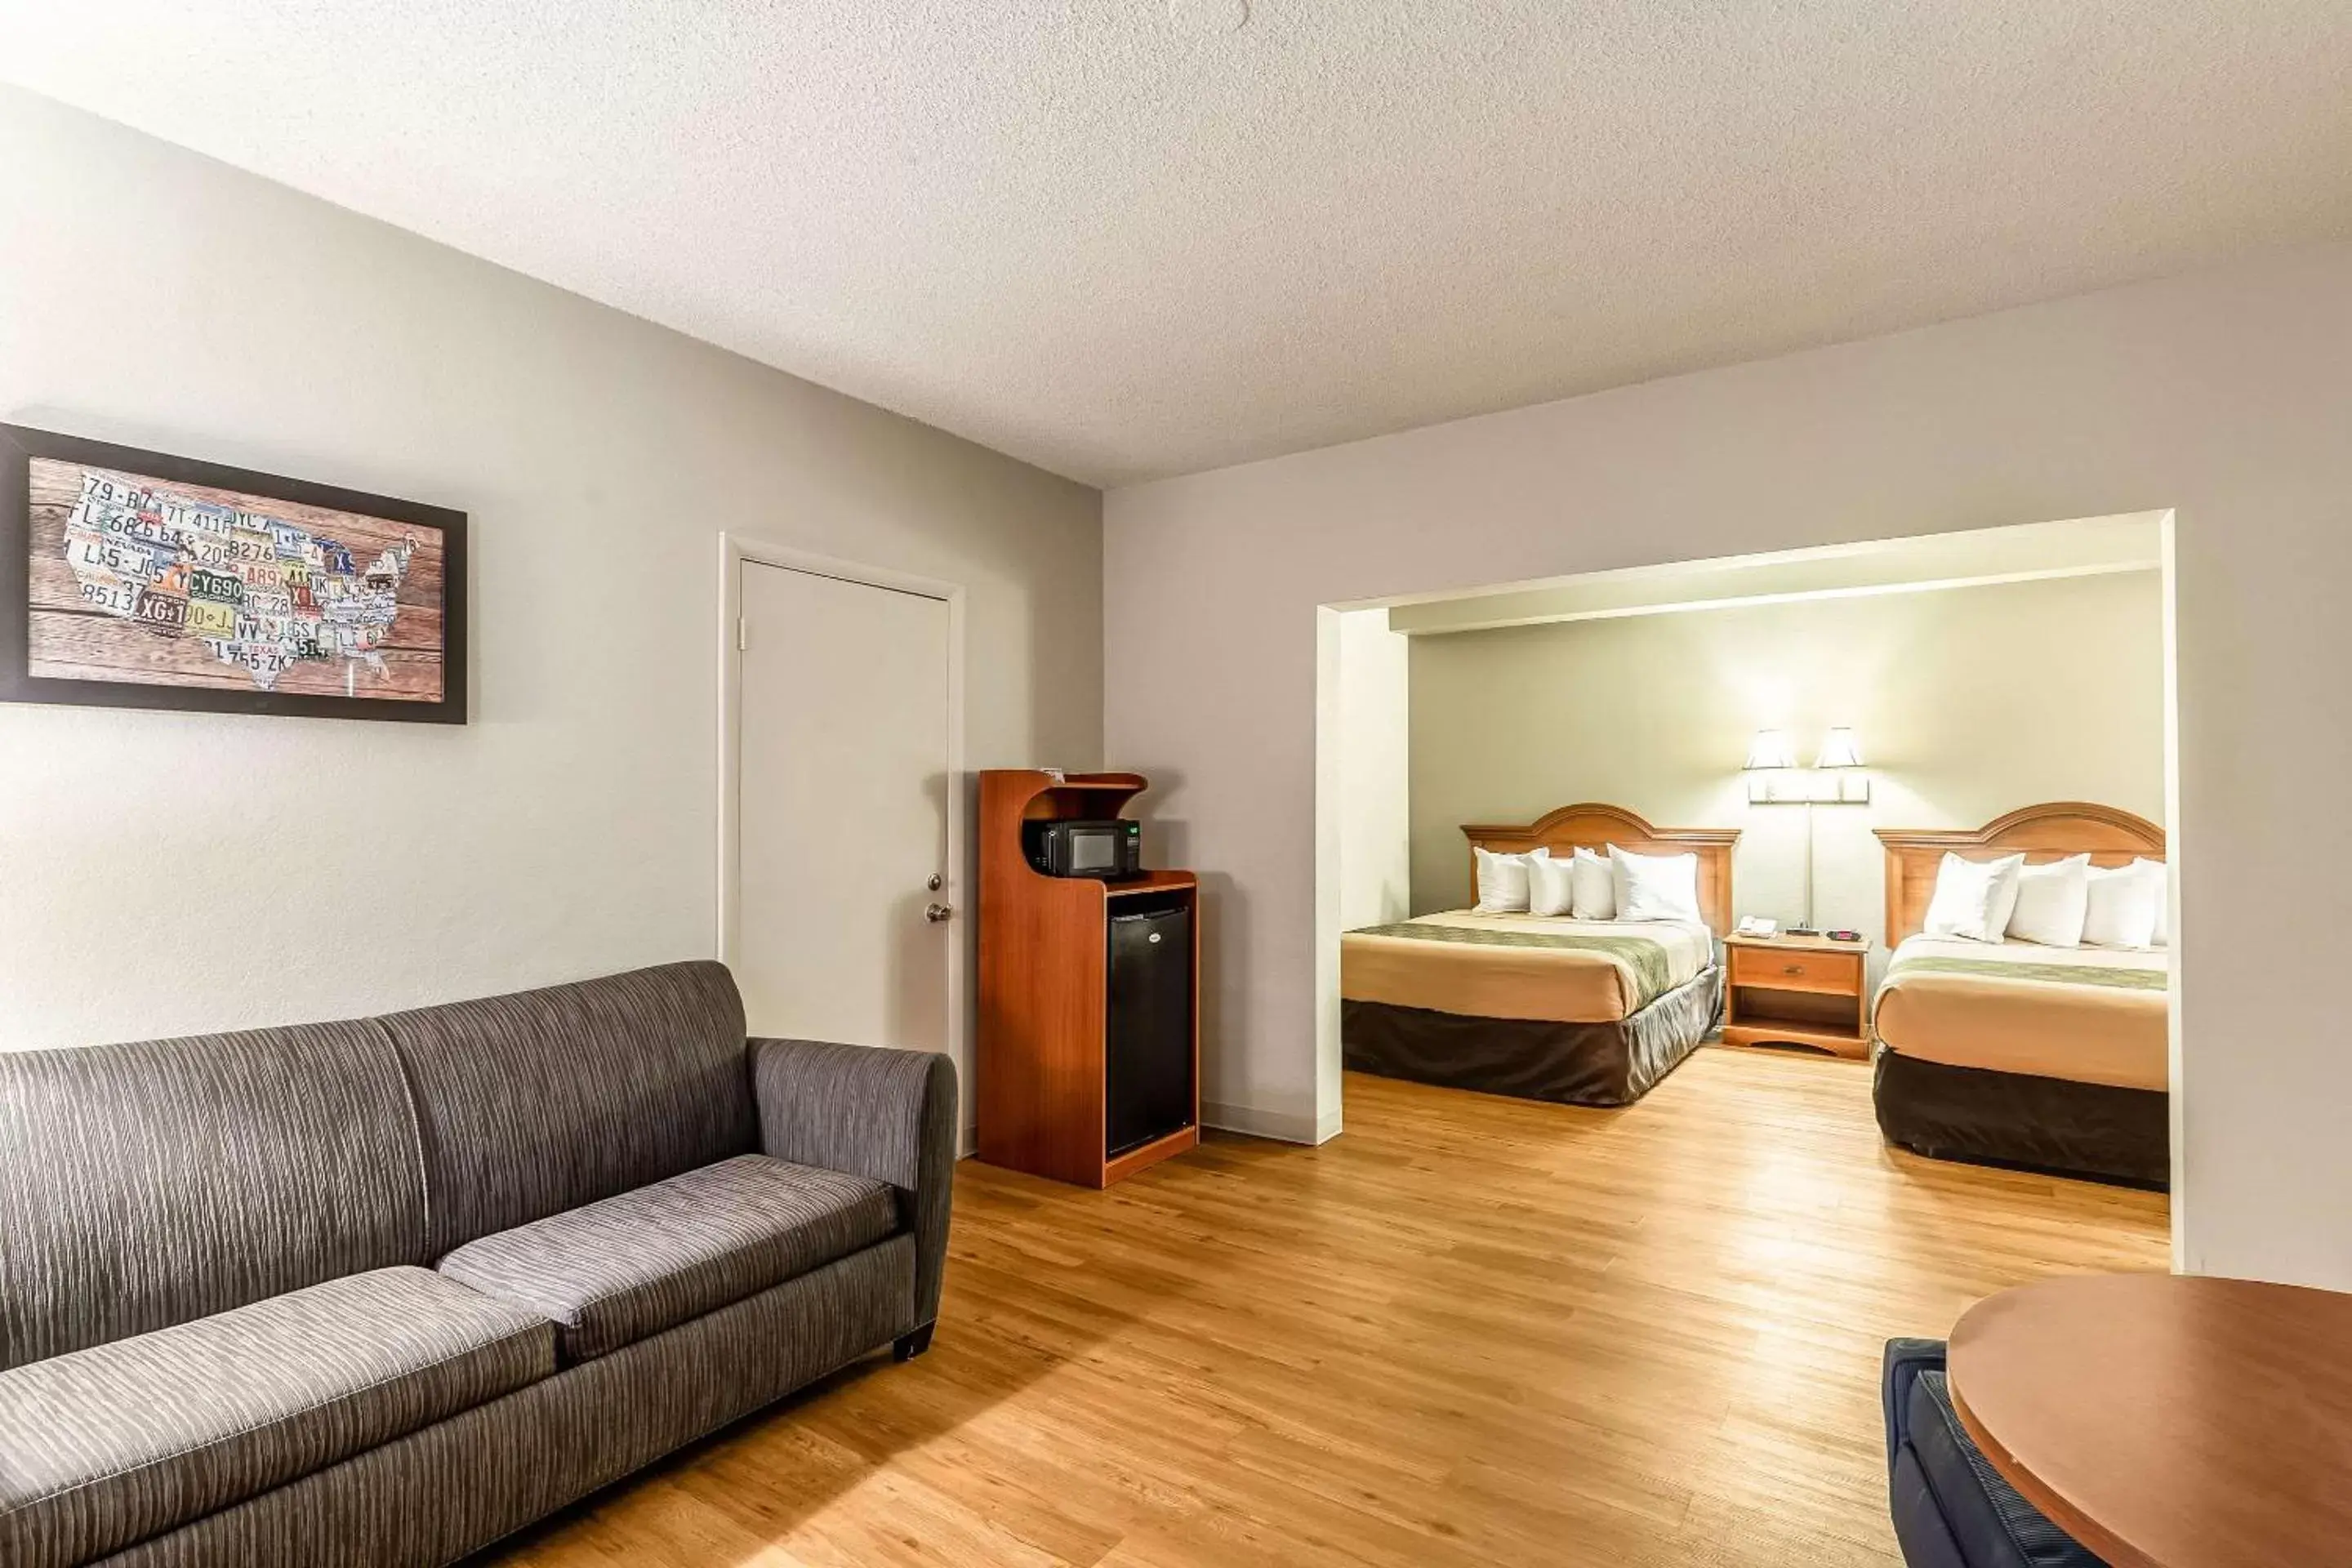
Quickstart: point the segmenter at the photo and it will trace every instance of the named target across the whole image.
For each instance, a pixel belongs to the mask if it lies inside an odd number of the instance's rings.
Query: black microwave
[[[1024,823],[1024,847],[1029,863],[1041,874],[1054,877],[1122,879],[1140,874],[1140,826],[1133,820],[1056,820]]]

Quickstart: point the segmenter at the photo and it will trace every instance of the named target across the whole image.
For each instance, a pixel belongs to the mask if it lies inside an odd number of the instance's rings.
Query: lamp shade
[[[1754,733],[1742,771],[1776,770],[1792,769],[1796,764],[1785,731],[1778,729],[1762,729]]]
[[[1837,726],[1828,731],[1814,766],[1821,769],[1856,768],[1865,765],[1853,731],[1850,727]]]

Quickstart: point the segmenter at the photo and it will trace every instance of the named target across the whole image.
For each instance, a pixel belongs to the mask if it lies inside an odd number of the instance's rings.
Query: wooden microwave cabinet
[[[1046,876],[1032,868],[1024,849],[1024,826],[1039,821],[1115,819],[1149,781],[1135,773],[1053,775],[1035,770],[992,770],[980,775],[979,1032],[976,1058],[979,1158],[991,1163],[1097,1189],[1198,1144],[1198,911],[1196,879],[1188,871],[1156,870],[1121,880]]]
[[[1866,943],[1833,942],[1822,937],[1781,935],[1771,938],[1727,937],[1727,966],[1724,1043],[1727,1045],[1798,1045],[1855,1058],[1867,1057]]]

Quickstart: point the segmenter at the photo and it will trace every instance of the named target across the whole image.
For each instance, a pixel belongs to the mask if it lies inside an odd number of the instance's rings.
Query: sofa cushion
[[[541,1318],[413,1266],[342,1278],[217,1315],[0,1373],[0,1560],[16,1568],[61,1568],[125,1545],[284,1483],[552,1374],[553,1328]]]
[[[131,1045],[0,1055],[0,1368],[19,1365],[197,1319],[362,1270],[426,1263],[423,1174],[401,1064],[379,1026],[362,1022],[286,1027]]]
[[[713,962],[670,964],[590,981],[393,1015],[378,1021],[396,1047],[414,1092],[428,1202],[424,1257],[438,1258],[467,1243],[758,1148],[742,1005],[729,971]]]
[[[887,1237],[898,1227],[894,1191],[881,1182],[754,1154],[732,1158],[468,1244],[440,1261],[442,1273],[475,1289],[517,1303],[556,1321],[566,1361],[587,1361],[801,1275]]]
[[[2100,1561],[2037,1510],[1998,1474],[1967,1434],[1951,1402],[1944,1371],[1922,1371],[1912,1384],[1907,1397],[1906,1436],[1923,1480],[1961,1562],[1969,1568],[2100,1568]]]

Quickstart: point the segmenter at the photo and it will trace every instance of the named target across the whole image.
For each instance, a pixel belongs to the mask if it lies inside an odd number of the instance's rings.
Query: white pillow
[[[1617,921],[1702,921],[1696,889],[1697,858],[1694,852],[1667,856],[1646,856],[1626,852],[1612,845],[1609,847]]]
[[[2020,874],[2023,868],[2022,854],[2014,858],[2016,864],[1999,879],[1992,910],[1990,929],[1993,934],[1990,940],[1997,942],[2001,940],[2013,915],[2020,885]]]
[[[2153,944],[2163,914],[2165,891],[2161,864],[2139,858],[2123,867],[2090,868],[2087,873],[2086,915],[2082,941],[2086,945],[2145,950]]]
[[[2016,902],[2016,879],[2024,858],[2021,854],[1984,861],[1969,860],[1948,851],[1940,864],[1936,887],[1922,931],[1930,937],[1952,937],[1981,942],[1999,942]]]
[[[2016,878],[2016,893],[2011,916],[2004,930],[2010,937],[2050,947],[2073,948],[2082,945],[2087,913],[2089,855],[2082,854],[2052,862],[2021,867]]]
[[[2142,858],[2135,861],[2136,866],[2147,868],[2155,889],[2156,921],[2150,940],[2150,946],[2168,947],[2169,907],[2168,872],[2168,862]]]
[[[1477,900],[1474,912],[1493,914],[1527,911],[1529,908],[1528,862],[1534,858],[1548,858],[1548,848],[1540,847],[1524,854],[1500,854],[1474,846],[1476,869]]]
[[[1568,916],[1573,904],[1571,861],[1550,858],[1548,854],[1529,858],[1526,863],[1528,875],[1530,913],[1539,916]]]
[[[1617,909],[1614,876],[1610,859],[1588,848],[1578,847],[1572,858],[1573,915],[1578,921],[1613,921]]]

